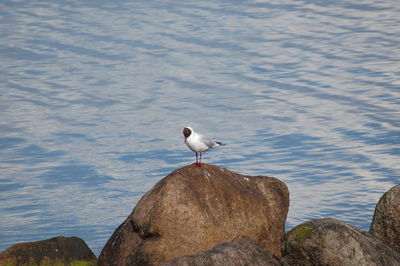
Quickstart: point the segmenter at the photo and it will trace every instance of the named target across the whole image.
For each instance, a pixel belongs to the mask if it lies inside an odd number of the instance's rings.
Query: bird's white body
[[[200,134],[195,132],[192,129],[192,133],[186,140],[186,144],[189,148],[191,150],[194,152],[198,152],[203,153],[209,150],[215,146],[219,146],[219,144],[212,140],[211,140]]]
[[[196,153],[196,164],[200,164],[197,159],[198,152],[200,155],[200,162],[201,160],[202,153],[203,153],[211,149],[216,146],[220,146],[225,144],[223,144],[212,140],[196,132],[190,127],[186,127],[184,130],[185,142],[189,149]]]

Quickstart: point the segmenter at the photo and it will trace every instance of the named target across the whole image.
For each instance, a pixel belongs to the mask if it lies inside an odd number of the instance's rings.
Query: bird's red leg
[[[198,165],[198,153],[196,151],[196,163],[195,163],[197,167]]]
[[[202,153],[200,151],[200,159],[198,164],[199,168],[201,165],[201,161]]]

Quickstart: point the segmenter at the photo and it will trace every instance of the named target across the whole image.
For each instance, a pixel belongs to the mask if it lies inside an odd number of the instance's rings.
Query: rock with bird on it
[[[284,226],[289,204],[289,193],[285,184],[274,177],[256,176],[245,176],[217,166],[202,164],[202,168],[192,165],[174,171],[160,181],[140,199],[133,211],[128,217],[115,231],[103,249],[99,257],[99,265],[158,265],[178,256],[188,255],[208,250],[220,243],[230,241],[241,235],[246,235],[266,249],[270,250],[277,258],[281,258],[281,246],[284,233]]]

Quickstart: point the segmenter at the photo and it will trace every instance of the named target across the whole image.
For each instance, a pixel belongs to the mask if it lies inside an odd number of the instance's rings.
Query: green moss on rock
[[[311,223],[304,223],[297,226],[290,231],[289,234],[293,236],[296,242],[297,242],[300,244],[302,244],[306,238],[308,238],[311,233],[313,232],[314,228]]]
[[[69,264],[72,266],[93,266],[97,265],[97,260],[93,260],[91,261],[73,261]]]

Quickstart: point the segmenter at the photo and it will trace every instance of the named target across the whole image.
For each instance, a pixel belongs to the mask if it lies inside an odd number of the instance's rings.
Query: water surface
[[[375,205],[382,194],[400,181],[400,135],[400,8],[397,1],[317,1],[129,1],[3,1],[0,5],[0,202],[0,250],[21,241],[41,240],[59,235],[81,237],[98,254],[114,230],[129,214],[140,197],[158,181],[173,170],[192,163],[195,157],[183,144],[182,128],[188,125],[228,145],[204,154],[204,161],[245,174],[275,176],[289,186],[291,203],[286,229],[308,220],[326,217],[339,219],[368,231]]]

